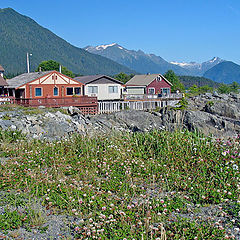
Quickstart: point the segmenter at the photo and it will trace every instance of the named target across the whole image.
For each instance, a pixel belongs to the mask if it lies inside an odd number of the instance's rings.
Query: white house
[[[92,75],[88,76],[85,76],[73,78],[76,80],[84,84],[85,84],[84,89],[84,95],[86,95],[92,97],[97,97],[98,100],[102,101],[106,101],[119,100],[122,98],[123,84],[122,82],[108,76],[104,75]]]

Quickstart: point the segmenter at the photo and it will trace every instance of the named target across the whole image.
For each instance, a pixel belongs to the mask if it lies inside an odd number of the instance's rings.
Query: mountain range
[[[10,8],[3,9],[0,9],[0,63],[5,69],[7,73],[15,74],[18,73],[26,72],[26,53],[28,52],[33,54],[30,58],[31,67],[31,71],[35,70],[40,62],[46,60],[54,60],[60,63],[75,73],[84,75],[91,74],[105,74],[112,75],[120,72],[133,73],[136,72],[107,58],[87,52],[83,49],[73,46],[63,39],[54,34],[54,33],[43,27],[30,18],[22,15]]]
[[[137,51],[133,50],[129,50],[123,47],[116,43],[111,43],[113,44],[101,45],[97,46],[93,47],[94,46],[88,46],[84,48],[86,50],[92,53],[100,55],[108,58],[119,63],[128,67],[140,73],[145,74],[149,72],[152,73],[164,73],[170,69],[174,71],[177,75],[185,75],[202,76],[205,72],[219,63],[225,61],[220,58],[216,57],[208,61],[201,63],[192,62],[190,63],[168,62],[161,57],[154,54],[147,54],[140,50]]]
[[[188,63],[174,62],[175,61],[169,62],[165,60],[161,57],[154,54],[147,54],[140,50],[137,51],[133,50],[129,50],[120,45],[116,43],[102,45],[94,46],[88,46],[84,48],[86,50],[92,53],[100,55],[106,57],[140,73],[144,74],[149,73],[161,73],[163,74],[167,71],[171,69],[178,75],[197,76],[203,76],[211,79],[217,82],[224,83],[229,83],[233,81],[240,83],[240,76],[239,78],[240,70],[240,66],[232,62],[224,60],[218,57],[214,57],[208,61],[201,63],[192,62]]]
[[[207,71],[218,64],[225,61],[225,60],[222,59],[218,57],[213,57],[211,60],[201,63],[194,62],[186,63],[185,62],[181,63],[176,62],[172,62],[170,63],[181,67],[189,71],[189,74],[195,76],[203,76],[206,71]]]

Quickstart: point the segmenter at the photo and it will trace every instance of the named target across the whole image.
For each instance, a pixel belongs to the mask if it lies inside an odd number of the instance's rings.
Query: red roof
[[[4,78],[0,75],[0,86],[8,86],[8,84]]]
[[[5,71],[3,67],[0,65],[0,71],[3,72]]]

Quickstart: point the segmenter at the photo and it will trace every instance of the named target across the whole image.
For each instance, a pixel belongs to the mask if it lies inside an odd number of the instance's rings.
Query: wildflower
[[[103,205],[102,210],[105,211],[106,209],[105,205],[104,207]]]
[[[227,152],[225,151],[221,153],[223,154],[221,155],[226,156]]]
[[[78,231],[81,229],[79,227],[74,227],[76,228],[73,230]]]

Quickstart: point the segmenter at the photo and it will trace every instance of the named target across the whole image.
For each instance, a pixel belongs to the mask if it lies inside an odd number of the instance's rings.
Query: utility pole
[[[30,63],[29,56],[32,56],[32,54],[29,54],[27,51],[27,73],[30,73]]]

